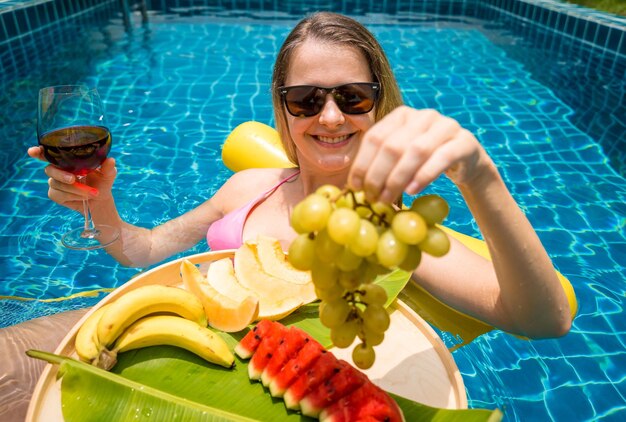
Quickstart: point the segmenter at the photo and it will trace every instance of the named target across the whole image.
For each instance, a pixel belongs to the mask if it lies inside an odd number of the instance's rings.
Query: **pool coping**
[[[482,7],[488,11],[493,11],[543,29],[552,31],[601,49],[605,52],[611,52],[626,58],[626,17],[611,14],[556,0],[428,0],[419,2],[424,10],[429,7],[441,13],[458,11],[480,16]],[[61,19],[69,19],[88,12],[92,9],[110,3],[118,3],[112,0],[101,1],[93,0],[0,0],[0,45],[38,30]],[[241,8],[252,8],[257,6],[264,10],[269,7],[264,0],[241,2]],[[375,0],[371,0],[372,4],[358,4],[366,13],[374,9]],[[400,2],[394,7],[413,9],[413,1]],[[237,1],[233,1],[221,7],[238,6]],[[318,9],[324,9],[322,4]],[[193,2],[196,7],[200,4]],[[341,3],[350,3],[345,0]]]

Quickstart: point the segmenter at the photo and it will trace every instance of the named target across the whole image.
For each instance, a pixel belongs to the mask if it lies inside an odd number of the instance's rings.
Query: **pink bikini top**
[[[241,207],[228,213],[218,220],[212,223],[207,232],[207,241],[209,248],[213,251],[229,249],[238,249],[243,243],[243,231],[246,220],[252,208],[269,197],[274,191],[284,183],[289,181],[301,172],[297,172],[280,181],[280,182],[248,203]]]

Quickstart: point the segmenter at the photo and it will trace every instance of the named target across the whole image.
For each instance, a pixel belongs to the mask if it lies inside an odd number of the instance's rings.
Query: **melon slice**
[[[277,348],[263,370],[261,377],[261,381],[264,386],[269,387],[271,380],[273,380],[283,367],[287,361],[295,357],[301,348],[304,346],[305,342],[310,340],[311,338],[308,334],[298,327],[290,327]]]
[[[257,298],[253,296],[249,296],[242,300],[236,300],[221,294],[216,290],[210,286],[197,267],[188,260],[184,260],[181,265],[181,271],[183,283],[186,289],[190,291],[201,300],[209,325],[214,328],[226,332],[237,332],[243,330],[250,324],[256,320],[259,310],[259,303]]]
[[[306,371],[302,372],[294,382],[289,386],[284,395],[283,399],[287,408],[296,410],[300,408],[300,402],[309,392],[314,390],[323,382],[331,377],[340,370],[339,360],[330,352],[323,353],[316,361],[314,365],[310,366]]]
[[[207,281],[212,287],[220,293],[233,299],[242,301],[249,296],[252,296],[256,297],[255,293],[246,288],[240,284],[236,277],[232,260],[229,258],[223,258],[211,263],[207,271]]]
[[[320,421],[325,422],[366,421],[376,421],[403,422],[404,418],[401,410],[395,401],[383,390],[370,382],[366,382],[360,387],[335,402],[320,412]]]
[[[333,376],[305,395],[300,402],[300,407],[303,414],[312,417],[317,418],[322,410],[363,385],[368,379],[365,374],[357,370],[345,360],[339,360],[339,370]]]
[[[315,292],[311,293],[312,286],[291,283],[268,274],[263,271],[254,251],[250,244],[245,243],[235,251],[234,265],[236,278],[244,287],[254,292],[259,299],[259,319],[266,319],[279,320],[290,314],[304,304],[315,300]]]
[[[271,237],[259,235],[256,241],[256,243],[251,245],[256,248],[256,253],[264,271],[268,274],[292,283],[304,285],[308,284],[312,286],[312,280],[310,271],[302,271],[297,269],[291,265],[286,256],[279,241]]]
[[[279,373],[270,381],[269,386],[270,394],[274,397],[282,397],[285,393],[288,387],[296,380],[299,375],[313,365],[318,358],[327,351],[316,341],[311,339],[305,341],[305,344],[295,357],[287,361]]]
[[[248,374],[250,379],[255,380],[260,380],[262,373],[268,362],[272,359],[273,355],[283,340],[288,330],[288,328],[281,324],[276,324],[277,329],[272,331],[270,335],[266,335],[261,338],[261,341],[249,362],[248,367]]]
[[[247,359],[251,358],[261,342],[262,338],[276,330],[280,330],[280,324],[269,320],[261,320],[238,342],[234,349],[235,353],[242,359]]]

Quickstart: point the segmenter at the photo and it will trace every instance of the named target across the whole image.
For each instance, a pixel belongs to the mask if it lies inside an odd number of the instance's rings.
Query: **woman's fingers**
[[[117,175],[116,163],[114,158],[108,157],[110,158],[106,158],[99,169],[95,171],[103,180],[113,182]]]
[[[418,186],[417,191],[409,191],[407,188],[407,193],[412,195],[417,193],[438,178],[441,174],[445,173],[450,176],[453,173],[465,173],[468,166],[468,161],[473,161],[471,158],[476,155],[477,150],[472,147],[470,143],[460,137],[456,137],[435,150],[428,160],[414,173],[410,186]],[[450,177],[456,184],[462,182],[462,177],[457,179]]]
[[[416,110],[401,106],[374,126],[366,134],[351,170],[350,183],[353,188],[364,190],[368,199],[392,202],[402,195],[403,190],[411,195],[417,193],[445,172],[457,183],[464,179],[467,168],[472,168],[482,147],[470,132],[464,129],[454,120],[444,116],[433,110]]]
[[[45,174],[51,178],[62,183],[69,184],[73,184],[76,180],[76,176],[69,172],[60,169],[52,165],[48,165],[44,170]]]
[[[363,138],[357,155],[352,164],[348,180],[349,185],[356,190],[361,190],[364,188],[363,183],[367,173],[372,163],[376,157],[382,144],[392,135],[394,128],[404,127],[404,115],[402,112],[403,107],[399,107],[389,114],[367,131]]]
[[[392,202],[400,195],[412,178],[415,171],[423,162],[427,160],[431,152],[431,145],[420,141],[423,133],[430,132],[430,121],[422,115],[413,120],[407,121],[405,125],[396,129],[385,142],[381,143],[376,156],[371,162],[367,171],[363,184],[366,197],[370,200],[380,200],[384,202]],[[400,162],[404,165],[399,167]]]
[[[49,186],[48,193],[48,197],[54,202],[58,204],[77,211],[82,211],[82,203],[85,199],[89,199],[89,196],[85,190],[80,188],[78,183],[70,185],[68,184],[59,182],[53,178],[49,178],[48,182]]]
[[[436,115],[427,115],[428,123],[422,126],[425,130],[415,133],[403,147],[403,153],[397,157],[387,175],[384,188],[381,192],[380,201],[390,202],[401,196],[404,191],[410,194],[415,194],[440,175],[443,171],[435,175],[432,180],[425,181],[415,177],[431,161],[438,151],[453,140],[460,127],[456,121]]]
[[[41,146],[32,146],[34,147],[29,147],[27,151],[28,155],[32,158],[37,159],[44,161],[45,161],[45,159],[43,155],[43,150]]]
[[[56,202],[52,197],[51,193],[53,193],[55,198],[63,200],[63,202],[68,201],[72,201],[92,198],[98,196],[98,190],[88,185],[77,182],[70,184],[59,181],[53,178],[49,178],[48,182],[49,186],[49,196]]]
[[[424,110],[420,113],[415,114],[416,110],[405,107],[399,107],[371,128],[365,135],[356,158],[351,168],[349,183],[355,189],[364,190],[369,199],[373,199],[378,197],[385,186],[387,175],[405,153],[407,146],[416,135],[428,130],[431,121],[430,110]]]

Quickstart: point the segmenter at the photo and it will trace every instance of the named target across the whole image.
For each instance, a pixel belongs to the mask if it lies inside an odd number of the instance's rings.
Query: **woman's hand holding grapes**
[[[359,152],[352,166],[349,181],[352,188],[364,191],[369,200],[378,200],[389,203],[400,197],[404,190],[411,195],[417,194],[444,172],[457,186],[469,186],[483,175],[489,175],[493,172],[483,170],[493,166],[492,161],[473,134],[459,125],[456,121],[433,110],[418,110],[403,106],[396,109],[374,125],[364,136]]]

